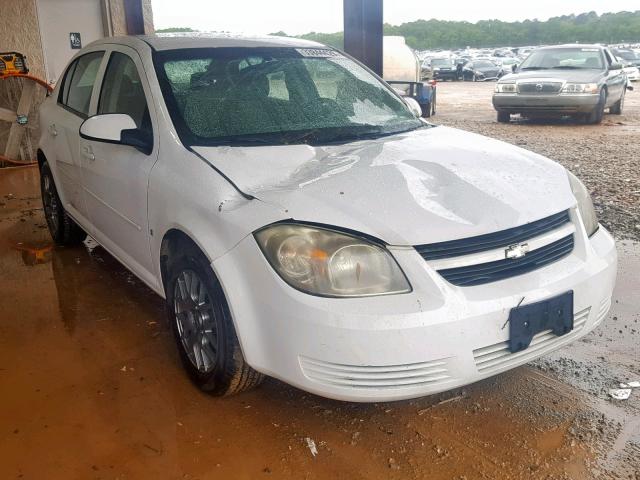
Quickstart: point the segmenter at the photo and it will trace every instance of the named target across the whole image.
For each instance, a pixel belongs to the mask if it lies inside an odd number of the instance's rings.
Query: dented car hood
[[[499,231],[540,219],[575,205],[565,169],[547,158],[496,140],[446,127],[423,129],[373,140],[365,140],[340,145],[322,146],[299,145],[243,147],[193,147],[196,151],[228,176],[241,190],[281,209],[283,218],[318,223],[351,229],[374,236],[392,245],[416,245],[457,239]]]

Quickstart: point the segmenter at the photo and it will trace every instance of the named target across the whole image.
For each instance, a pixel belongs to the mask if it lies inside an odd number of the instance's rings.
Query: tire
[[[423,118],[427,118],[431,116],[432,108],[432,104],[433,103],[429,102],[425,104],[421,104],[422,116]]]
[[[597,124],[601,123],[603,119],[606,102],[607,96],[607,92],[603,89],[600,94],[600,99],[598,104],[591,113],[588,114],[586,120],[588,124]]]
[[[166,286],[167,312],[183,365],[193,382],[202,390],[216,396],[223,396],[235,394],[248,390],[260,384],[265,377],[250,367],[245,361],[237,337],[226,298],[219,282],[212,270],[205,256],[196,248],[189,244],[175,252],[174,258],[169,258],[167,266],[168,281]]]
[[[625,98],[626,88],[623,90],[622,94],[618,102],[617,102],[612,106],[610,108],[610,112],[611,114],[620,115],[622,114],[624,106],[624,102]]]
[[[82,229],[67,213],[58,194],[54,179],[49,164],[45,160],[40,169],[40,177],[41,195],[44,213],[48,228],[52,238],[56,244],[68,246],[80,244],[86,237],[86,233]]]
[[[500,123],[510,123],[510,119],[511,115],[507,112],[502,111],[498,111],[497,114],[497,121]]]

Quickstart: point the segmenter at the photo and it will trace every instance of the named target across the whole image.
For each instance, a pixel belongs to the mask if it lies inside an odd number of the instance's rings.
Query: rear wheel
[[[601,123],[603,119],[607,96],[607,92],[603,89],[600,94],[600,98],[598,104],[591,113],[587,114],[587,123],[592,124],[597,124]]]
[[[625,90],[623,90],[622,94],[618,102],[615,103],[610,109],[610,113],[612,114],[621,115],[624,107],[625,93],[626,88]]]
[[[52,238],[56,244],[63,245],[75,245],[82,242],[86,238],[86,234],[67,213],[58,194],[49,164],[45,161],[40,170],[41,195],[42,199],[45,218]]]
[[[510,113],[502,111],[498,111],[497,114],[497,121],[500,123],[509,123],[510,121]]]
[[[429,102],[427,103],[419,105],[421,106],[422,116],[423,118],[427,118],[431,116],[432,108],[432,104],[433,103]]]
[[[261,383],[264,377],[245,362],[236,334],[228,305],[224,293],[205,256],[194,247],[187,245],[177,251],[176,257],[168,260],[168,280],[166,290],[167,310],[182,362],[190,377],[199,388],[217,396],[236,394],[254,387]]]

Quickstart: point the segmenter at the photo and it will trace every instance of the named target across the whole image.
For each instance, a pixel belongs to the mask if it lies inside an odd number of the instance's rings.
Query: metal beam
[[[144,20],[144,15],[142,3],[142,0],[124,0],[124,5],[127,33],[130,35],[145,35]]]
[[[365,64],[378,75],[382,76],[383,64],[383,0],[344,0],[344,43],[345,51]]]

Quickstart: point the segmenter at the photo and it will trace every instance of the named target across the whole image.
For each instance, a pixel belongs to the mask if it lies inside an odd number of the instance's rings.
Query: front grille
[[[531,252],[520,258],[511,259],[507,258],[501,260],[448,269],[438,270],[438,273],[451,283],[458,286],[474,286],[497,281],[530,272],[550,264],[569,254],[574,248],[574,236],[572,234]]]
[[[536,334],[533,338],[529,347],[519,352],[513,353],[509,350],[509,342],[507,341],[480,348],[473,351],[475,363],[479,373],[484,374],[497,373],[504,370],[509,369],[538,357],[555,349],[560,346],[570,342],[578,336],[586,324],[591,308],[589,307],[574,314],[574,326],[572,331],[562,336],[557,336],[549,330]]]
[[[570,222],[569,211],[564,211],[539,220],[517,227],[493,233],[457,240],[418,246],[414,247],[425,260],[435,260],[460,256],[500,248],[505,248],[515,243],[521,242],[556,229]]]
[[[518,93],[537,94],[542,94],[559,93],[562,88],[562,82],[532,82],[528,83],[518,83]]]
[[[454,380],[449,370],[448,359],[444,359],[425,362],[396,365],[368,366],[337,364],[300,356],[300,364],[305,375],[310,379],[319,383],[336,387],[366,389],[391,389],[438,385],[450,382]]]

